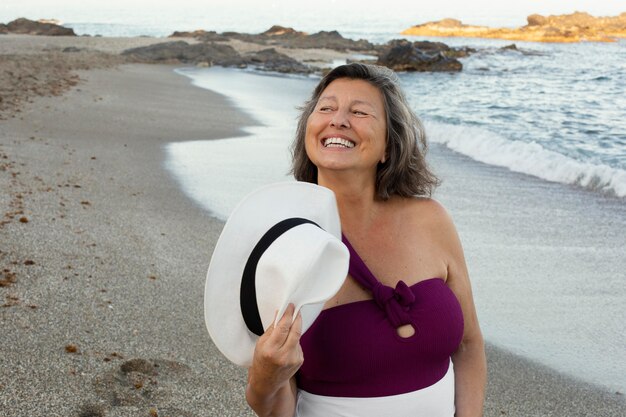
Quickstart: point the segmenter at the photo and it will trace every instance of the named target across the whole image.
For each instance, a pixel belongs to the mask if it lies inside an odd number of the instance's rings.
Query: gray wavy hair
[[[404,197],[419,196],[430,196],[440,182],[430,169],[425,159],[427,148],[426,135],[422,124],[410,107],[399,85],[398,79],[393,71],[385,67],[355,63],[338,66],[324,76],[313,92],[311,98],[300,108],[301,112],[294,141],[291,147],[292,157],[292,167],[291,172],[298,181],[317,183],[317,168],[308,157],[305,147],[306,126],[309,117],[313,112],[322,93],[333,81],[343,78],[364,80],[376,87],[382,93],[386,117],[387,134],[386,143],[386,162],[378,164],[376,178],[376,197],[386,201],[392,194]]]

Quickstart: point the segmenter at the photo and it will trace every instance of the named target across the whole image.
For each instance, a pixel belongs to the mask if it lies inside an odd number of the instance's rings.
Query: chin
[[[351,166],[344,161],[319,161],[316,165],[318,169],[318,171],[321,170],[337,171],[349,169],[350,167]]]

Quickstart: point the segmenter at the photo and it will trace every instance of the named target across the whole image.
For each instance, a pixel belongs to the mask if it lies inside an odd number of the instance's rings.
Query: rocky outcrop
[[[289,27],[284,27],[279,25],[275,25],[260,35],[270,36],[268,37],[275,36],[306,36],[306,32],[301,32]]]
[[[381,48],[377,64],[386,66],[396,71],[440,72],[457,72],[462,70],[462,64],[456,59],[447,55],[450,49],[447,45],[437,42],[411,42],[403,39],[390,41],[384,48]]]
[[[0,23],[0,34],[7,34],[8,32],[8,30],[7,25]]]
[[[593,41],[610,42],[618,38],[626,38],[626,12],[614,17],[595,17],[587,13],[577,12],[569,15],[545,16],[534,14],[527,17],[528,25],[515,29],[466,25],[456,19],[449,19],[417,25],[403,31],[403,35],[456,37],[471,37],[543,42],[570,42]]]
[[[205,35],[207,32],[203,30],[197,30],[192,32],[186,31],[176,31],[174,32],[170,35],[167,37],[174,38],[194,38]]]
[[[168,36],[171,38],[192,38],[202,42],[227,42],[230,38],[214,31],[197,30],[192,32],[179,32],[177,31]]]
[[[420,41],[413,42],[413,46],[419,50],[427,54],[434,54],[439,53],[443,54],[446,58],[462,58],[467,57],[477,50],[469,47],[452,48],[442,42]],[[399,40],[394,40],[387,43],[390,45]]]
[[[143,62],[160,63],[180,63],[211,66],[215,65],[244,68],[250,65],[262,70],[286,73],[311,73],[311,68],[271,48],[242,55],[229,45],[217,43],[200,43],[190,44],[184,41],[172,41],[153,45],[145,47],[135,48],[124,51],[122,55],[131,57],[136,60]]]
[[[213,31],[174,32],[170,37],[191,38],[201,43],[193,46],[184,41],[172,42],[126,51],[125,54],[133,55],[138,59],[151,62],[181,62],[186,63],[245,67],[250,65],[262,70],[286,73],[312,73],[311,67],[287,55],[289,49],[327,49],[343,52],[360,52],[375,56],[375,64],[387,66],[397,71],[438,71],[455,72],[463,70],[458,58],[465,57],[476,51],[470,48],[451,48],[446,44],[439,42],[395,40],[383,45],[375,45],[365,40],[357,41],[345,38],[338,31],[321,31],[310,35],[291,28],[276,25],[264,32],[257,34],[230,32],[217,33]],[[251,50],[238,56],[233,48],[229,49],[228,59],[216,58],[214,49],[218,46],[234,46],[241,51]],[[241,46],[241,42],[255,45]],[[261,50],[258,45],[269,46]],[[212,45],[211,47],[199,45]]]
[[[303,74],[312,72],[311,68],[284,54],[277,52],[273,47],[250,54],[245,55],[244,57],[246,64],[252,65],[260,69],[267,71],[272,71],[282,73],[299,73]]]
[[[277,46],[287,48],[296,48],[309,49],[314,48],[325,49],[329,49],[341,51],[352,51],[369,52],[374,50],[375,46],[369,42],[362,39],[357,41],[343,37],[338,31],[321,31],[310,35],[296,30],[292,28],[275,25],[266,31],[258,34],[250,34],[234,32],[226,32],[219,34],[215,32],[196,31],[192,32],[175,32],[169,37],[192,37],[201,41],[227,41],[231,39],[235,39],[246,42],[270,46]]]
[[[376,54],[376,46],[365,40],[355,40],[344,38],[338,31],[321,31],[311,35],[288,27],[276,25],[261,33],[252,34],[233,32],[218,33],[214,31],[199,30],[188,32],[175,32],[170,35],[171,38],[191,38],[202,43],[211,43],[217,45],[234,45],[233,41],[243,42],[256,45],[250,49],[256,52],[245,53],[238,62],[236,66],[244,66],[251,65],[263,70],[292,73],[312,73],[311,67],[283,53],[287,49],[328,49],[343,52],[349,51]],[[182,52],[179,48],[188,49],[184,46],[171,44],[155,50],[131,51],[144,59],[160,58],[164,53],[170,60],[177,59],[181,62],[196,63],[196,59],[189,60],[188,52]],[[210,60],[209,63],[223,65],[220,61]],[[259,50],[259,45],[267,48]]]
[[[623,33],[626,28],[626,12],[614,17],[596,17],[584,12],[577,12],[567,15],[555,15],[545,17],[537,14],[530,15],[527,19],[528,23],[526,27],[554,27],[558,29],[575,28],[584,28],[597,31],[602,31],[610,36],[611,32]]]
[[[356,41],[354,40],[345,38],[336,31],[321,31],[311,35],[298,37],[287,43],[283,46],[297,48],[323,48],[344,51],[372,51],[376,47],[368,41],[361,39]]]
[[[202,43],[190,44],[184,41],[175,41],[151,45],[144,47],[135,48],[124,51],[122,55],[129,56],[144,62],[206,64],[211,65],[234,66],[241,66],[243,61],[239,53],[228,45],[213,43]]]
[[[463,66],[458,60],[477,51],[470,48],[452,48],[441,42],[394,40],[384,45],[376,45],[364,40],[357,41],[345,38],[337,31],[321,31],[310,35],[292,28],[276,25],[261,33],[253,34],[197,30],[189,32],[175,32],[169,37],[184,38],[191,38],[200,43],[189,44],[185,41],[176,41],[125,51],[124,54],[146,62],[177,62],[201,65],[217,65],[242,67],[253,66],[261,70],[289,73],[311,73],[312,69],[301,57],[302,51],[291,53],[290,49],[326,49],[342,52],[358,52],[374,56],[374,63],[386,66],[398,71],[435,71],[454,72],[461,71]]]
[[[7,24],[6,27],[8,33],[19,34],[54,36],[76,36],[73,29],[64,27],[53,23],[45,23],[34,21],[24,18],[19,18]]]

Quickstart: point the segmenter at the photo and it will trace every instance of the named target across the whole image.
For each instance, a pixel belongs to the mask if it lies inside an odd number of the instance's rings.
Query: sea
[[[626,226],[626,39],[611,43],[546,44],[534,43],[503,41],[466,38],[420,38],[459,47],[470,47],[478,51],[461,61],[464,69],[458,73],[399,73],[399,79],[415,112],[423,120],[431,147],[429,159],[444,183],[434,196],[447,206],[456,221],[465,250],[482,330],[488,342],[577,379],[613,391],[626,392]],[[289,147],[299,110],[320,77],[263,73],[253,69],[183,68],[176,70],[199,87],[218,92],[258,121],[237,138],[183,142],[174,140],[165,150],[165,166],[189,196],[216,217],[226,219],[239,200],[254,188],[272,182],[289,180]],[[525,14],[516,8],[491,11],[465,9],[460,17],[454,10],[424,10],[415,5],[401,10],[390,7],[373,10],[324,1],[323,13],[312,5],[297,12],[278,1],[243,9],[220,2],[212,7],[175,7],[171,4],[147,9],[120,5],[116,8],[63,7],[58,5],[28,9],[28,1],[0,6],[0,23],[21,16],[32,18],[55,18],[81,35],[124,36],[166,36],[177,30],[206,30],[260,33],[276,23],[311,33],[321,30],[338,30],[343,36],[380,43],[404,37],[398,33],[414,24],[449,17],[461,18],[466,23],[506,27],[523,26]]]

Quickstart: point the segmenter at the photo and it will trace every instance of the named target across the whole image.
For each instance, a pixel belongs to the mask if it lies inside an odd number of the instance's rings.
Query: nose
[[[337,128],[350,128],[350,126],[349,121],[347,116],[344,112],[338,111],[333,114],[333,116],[330,121],[330,126]]]

